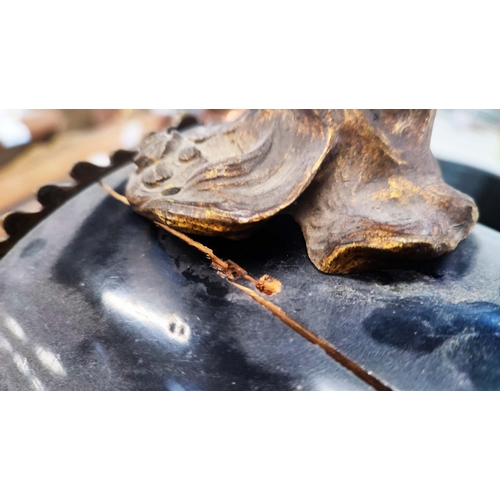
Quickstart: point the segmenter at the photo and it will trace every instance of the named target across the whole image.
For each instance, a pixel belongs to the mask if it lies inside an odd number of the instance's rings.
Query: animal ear
[[[297,202],[293,215],[302,228],[311,260],[322,272],[342,274],[372,269],[394,267],[404,261],[436,257],[452,250],[467,236],[478,218],[477,208],[472,199],[448,186],[442,179],[439,167],[429,148],[434,114],[431,110],[345,110],[343,120],[339,121],[337,130],[339,138],[336,145],[317,178]]]
[[[211,235],[220,234],[230,237],[241,237],[253,229],[256,225],[292,204],[311,182],[333,144],[335,134],[331,110],[247,110],[235,122],[189,128],[182,132],[159,133],[146,139],[136,161],[142,166],[130,179],[125,193],[134,210],[145,216],[186,232]]]

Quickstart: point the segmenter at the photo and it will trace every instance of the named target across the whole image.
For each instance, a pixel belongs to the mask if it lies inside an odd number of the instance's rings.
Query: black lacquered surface
[[[165,236],[149,222],[111,198],[98,186],[94,186],[69,202],[31,232],[0,263],[1,320],[0,325],[0,383],[2,389],[29,389],[258,390],[365,389],[369,387],[334,362],[321,350],[304,340],[274,317],[217,276],[203,255],[174,238]],[[113,186],[121,183],[131,169],[127,169],[107,179]]]
[[[370,389],[366,385],[257,304],[217,276],[203,255],[162,231],[105,194],[99,186],[92,186],[56,211],[15,246],[0,263],[0,385],[1,389],[286,390]],[[287,216],[278,216],[252,238],[238,242],[204,238],[220,257],[233,259],[257,277],[267,272],[282,281],[283,291],[271,299],[309,329],[331,341],[341,351],[394,389],[500,389],[500,233],[479,225],[453,254],[415,268],[343,277],[320,274],[308,260],[299,227]],[[131,169],[127,168],[108,177],[108,183],[119,188]]]
[[[479,222],[500,232],[500,177],[489,172],[461,164],[444,161],[439,161],[444,180],[450,185],[471,196],[476,202],[478,206],[480,215]]]

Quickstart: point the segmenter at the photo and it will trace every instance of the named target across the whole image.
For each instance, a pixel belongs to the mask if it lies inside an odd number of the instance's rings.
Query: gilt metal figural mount
[[[453,250],[469,233],[478,218],[477,208],[473,200],[444,183],[437,163],[430,150],[430,140],[435,112],[431,110],[246,110],[235,122],[192,127],[181,132],[174,130],[150,134],[145,138],[135,161],[138,167],[127,184],[126,195],[133,208],[140,214],[186,233],[226,237],[236,239],[248,236],[269,218],[283,211],[290,213],[301,226],[311,261],[322,272],[343,274],[374,269],[393,267],[407,261],[434,258]]]

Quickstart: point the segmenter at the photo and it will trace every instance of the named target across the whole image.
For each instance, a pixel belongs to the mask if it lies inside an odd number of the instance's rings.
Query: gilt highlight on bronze
[[[146,137],[135,160],[138,168],[129,181],[125,194],[137,213],[186,233],[241,238],[248,236],[269,218],[283,211],[290,213],[301,226],[311,261],[322,272],[342,274],[374,269],[394,267],[408,261],[434,258],[452,250],[468,235],[479,216],[474,200],[443,182],[438,164],[429,149],[435,111],[431,110],[246,110],[235,122],[192,127],[182,131],[174,130],[152,134]]]

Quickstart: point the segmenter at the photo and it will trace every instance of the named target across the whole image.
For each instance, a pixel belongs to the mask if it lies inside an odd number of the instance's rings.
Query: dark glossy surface
[[[268,390],[361,389],[370,388],[250,299],[218,277],[202,254],[167,234],[105,194],[99,186],[92,186],[56,211],[15,246],[0,263],[0,389]],[[415,268],[343,277],[320,274],[308,260],[299,227],[287,216],[278,216],[251,239],[238,242],[204,238],[222,258],[232,258],[256,277],[268,272],[283,282],[283,291],[271,299],[316,334],[324,336],[348,356],[395,389],[500,389],[500,233],[479,225],[453,254]],[[106,180],[115,187],[122,185],[130,169],[126,168]]]
[[[456,163],[444,161],[439,161],[444,179],[447,183],[472,197],[476,202],[478,206],[480,215],[479,222],[500,232],[500,177],[488,172],[479,169]]]
[[[369,387],[330,359],[324,352],[297,335],[273,316],[219,278],[203,255],[174,238],[166,237],[148,221],[106,195],[99,186],[94,186],[67,203],[22,240],[0,263],[1,320],[0,325],[0,383],[2,389],[67,389],[222,390],[364,389]],[[124,170],[107,179],[114,186],[127,176]]]

